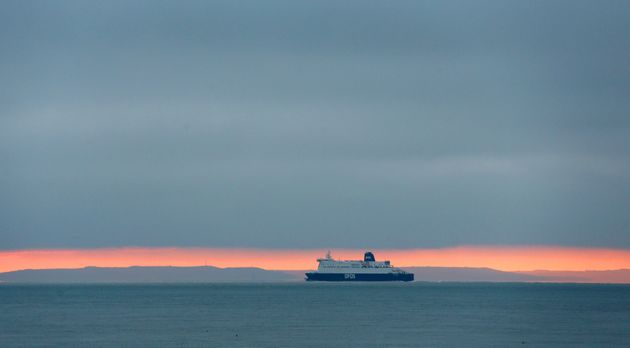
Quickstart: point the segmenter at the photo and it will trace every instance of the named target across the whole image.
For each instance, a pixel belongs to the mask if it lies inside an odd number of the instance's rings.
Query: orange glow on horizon
[[[0,251],[0,272],[28,269],[82,268],[87,266],[110,267],[149,266],[201,266],[205,265],[219,267],[258,267],[270,270],[303,270],[314,269],[317,265],[315,259],[324,255],[326,249],[264,249],[226,248],[156,248],[127,247],[123,248],[26,250]],[[505,271],[521,271],[544,270],[572,271],[630,269],[630,250],[622,249],[551,247],[541,246],[524,247],[508,246],[493,246],[481,247],[466,246],[440,249],[395,249],[371,250],[376,253],[377,260],[389,260],[396,266],[473,267],[485,267]],[[364,251],[359,249],[332,249],[333,257],[340,259],[361,259]]]

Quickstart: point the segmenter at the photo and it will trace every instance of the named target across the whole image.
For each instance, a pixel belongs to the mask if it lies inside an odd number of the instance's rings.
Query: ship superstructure
[[[329,251],[324,258],[317,258],[319,265],[317,271],[306,273],[306,280],[309,281],[414,281],[414,276],[413,274],[392,266],[389,261],[376,261],[373,253],[369,251],[365,252],[363,260],[337,260],[333,259]]]

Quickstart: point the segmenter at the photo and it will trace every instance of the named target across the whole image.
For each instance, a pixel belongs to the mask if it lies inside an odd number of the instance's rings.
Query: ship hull
[[[413,281],[415,276],[411,273],[330,273],[310,272],[306,274],[306,280],[309,281],[378,281]]]

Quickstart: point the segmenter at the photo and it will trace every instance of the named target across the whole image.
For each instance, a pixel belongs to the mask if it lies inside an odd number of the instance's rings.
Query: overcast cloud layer
[[[0,5],[0,249],[127,246],[298,247],[416,248],[476,244],[496,244],[630,247],[630,2],[626,1],[285,1],[229,1],[210,2],[106,1],[4,1]]]

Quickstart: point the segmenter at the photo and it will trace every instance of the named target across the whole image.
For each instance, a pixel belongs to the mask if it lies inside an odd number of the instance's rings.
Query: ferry
[[[317,271],[305,273],[306,277],[306,281],[404,281],[406,282],[414,280],[414,274],[392,266],[389,261],[376,261],[373,253],[369,251],[365,252],[363,260],[336,260],[332,258],[329,251],[324,258],[318,258],[317,261],[319,263]]]

